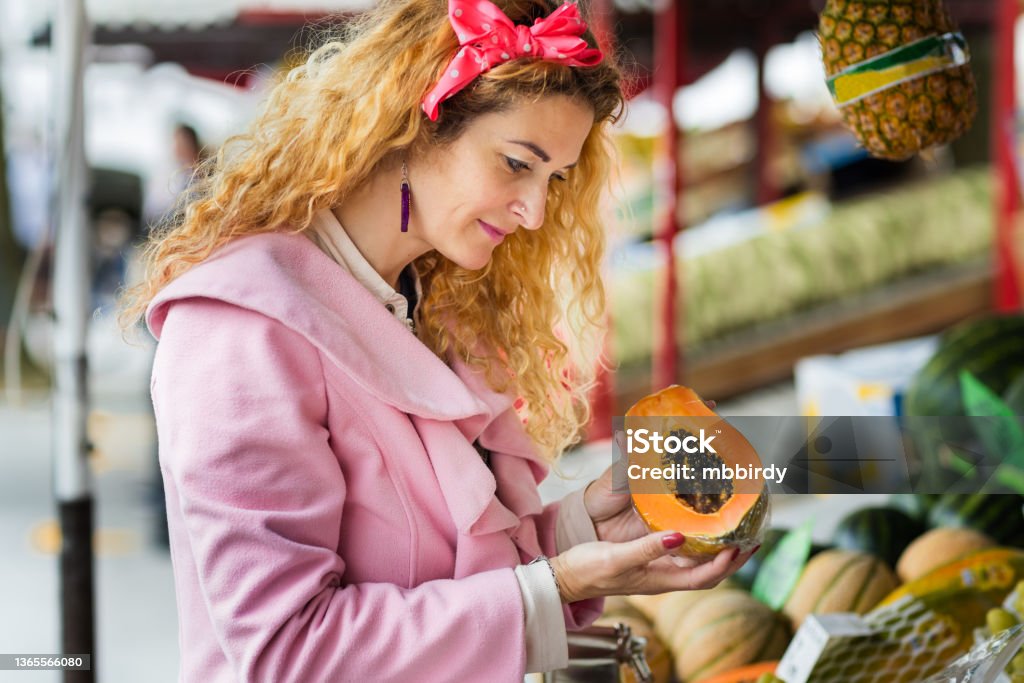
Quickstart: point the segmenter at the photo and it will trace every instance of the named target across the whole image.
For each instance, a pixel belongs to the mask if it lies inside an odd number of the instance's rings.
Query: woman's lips
[[[501,243],[505,235],[503,232],[481,220],[477,220],[486,234],[496,243]]]

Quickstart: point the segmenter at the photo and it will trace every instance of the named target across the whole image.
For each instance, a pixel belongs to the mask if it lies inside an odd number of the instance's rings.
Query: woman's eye
[[[528,164],[525,163],[511,157],[505,156],[506,163],[513,172],[518,172],[522,170],[528,170],[529,168]]]
[[[518,172],[524,170],[529,170],[530,168],[528,164],[511,157],[505,156],[506,163],[513,172]],[[563,182],[567,180],[566,176],[559,174],[553,174],[550,178],[550,180],[557,180]]]

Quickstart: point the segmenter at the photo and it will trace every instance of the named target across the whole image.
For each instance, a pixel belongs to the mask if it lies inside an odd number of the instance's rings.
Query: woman
[[[684,541],[679,533],[647,534],[624,494],[612,492],[611,472],[562,501],[542,506],[536,485],[588,420],[586,397],[604,300],[598,272],[604,245],[597,206],[609,170],[607,128],[621,110],[619,72],[597,49],[574,5],[551,6],[544,0],[502,0],[500,8],[484,0],[401,0],[382,4],[277,84],[251,131],[222,150],[180,222],[156,234],[147,250],[148,278],[127,295],[125,324],[144,316],[159,344],[152,379],[179,611],[183,679],[191,681],[521,681],[525,672],[559,668],[567,662],[566,631],[588,625],[600,612],[603,596],[708,587],[734,571],[747,558],[729,550],[701,567],[680,566],[667,556]]]

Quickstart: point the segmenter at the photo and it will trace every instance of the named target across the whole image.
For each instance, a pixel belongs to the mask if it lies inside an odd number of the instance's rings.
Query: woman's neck
[[[393,170],[383,170],[373,175],[359,189],[352,193],[340,204],[332,208],[333,213],[361,254],[391,287],[397,290],[399,276],[406,266],[418,257],[430,250],[430,245],[420,238],[411,224],[407,233],[400,232],[401,216],[401,198],[400,194],[401,172],[400,167]]]

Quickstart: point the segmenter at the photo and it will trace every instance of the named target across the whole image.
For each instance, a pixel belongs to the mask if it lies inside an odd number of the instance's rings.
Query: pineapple
[[[922,150],[954,140],[969,128],[977,112],[975,84],[969,63],[911,79],[845,105],[840,110],[846,124],[869,153],[877,157],[894,160],[905,159]],[[828,0],[820,18],[819,36],[826,73],[830,77],[848,67],[925,37],[958,31],[940,0]]]

